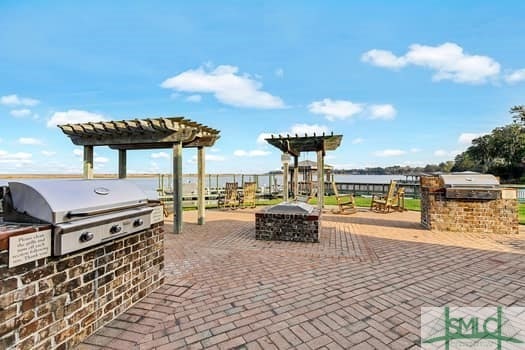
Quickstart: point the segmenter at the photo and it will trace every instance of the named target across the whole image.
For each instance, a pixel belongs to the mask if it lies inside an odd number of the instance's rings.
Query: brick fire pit
[[[319,209],[305,203],[290,202],[288,203],[283,203],[263,209],[255,214],[256,223],[255,224],[255,238],[258,240],[275,240],[305,242],[319,242],[320,218],[320,211]]]

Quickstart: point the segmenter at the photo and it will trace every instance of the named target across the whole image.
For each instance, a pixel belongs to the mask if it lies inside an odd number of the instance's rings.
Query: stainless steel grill
[[[122,180],[41,180],[37,181],[26,181],[8,182],[8,194],[4,200],[4,219],[8,221],[48,223],[53,225],[53,255],[62,255],[147,229],[154,223],[152,217],[153,207],[149,206],[147,198],[143,191],[130,181]]]
[[[487,174],[469,173],[458,173],[454,174],[440,175],[440,177],[445,189],[445,197],[452,199],[463,199],[486,200],[491,200],[498,199],[501,194],[500,185],[498,180],[495,176]]]

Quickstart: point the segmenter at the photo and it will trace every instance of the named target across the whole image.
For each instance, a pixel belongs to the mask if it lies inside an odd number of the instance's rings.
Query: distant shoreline
[[[27,174],[0,174],[0,179],[47,179],[51,178],[64,179],[64,178],[71,179],[82,179],[84,175],[80,174]],[[127,174],[127,178],[150,178],[158,177],[158,174],[145,173],[143,174]],[[118,174],[95,174],[93,178],[100,178],[104,179],[113,178],[118,178]]]

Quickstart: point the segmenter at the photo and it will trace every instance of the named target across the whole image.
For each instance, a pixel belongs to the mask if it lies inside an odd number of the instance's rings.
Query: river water
[[[235,175],[206,175],[205,187],[210,188],[223,188],[226,182],[238,182],[240,187],[242,182],[252,181],[257,182],[260,188],[268,188],[271,180],[272,188],[276,189],[282,185],[282,175],[245,175],[237,174]],[[335,182],[359,183],[378,184],[387,184],[392,180],[403,180],[407,178],[403,175],[356,175],[336,174],[334,177]],[[161,182],[158,177],[130,178],[126,181],[131,181],[137,184],[151,198],[156,197],[157,189],[163,187],[168,190],[172,188],[172,182],[171,177],[165,176]],[[196,188],[197,179],[195,175],[184,175],[183,180],[184,193],[192,193]],[[5,185],[10,181],[17,181],[13,179],[0,179],[0,186]],[[45,180],[54,180],[51,176],[50,178],[42,178]],[[299,174],[299,180],[300,182],[303,174]],[[22,179],[25,180],[30,181],[30,179]],[[38,180],[42,180],[40,177]]]

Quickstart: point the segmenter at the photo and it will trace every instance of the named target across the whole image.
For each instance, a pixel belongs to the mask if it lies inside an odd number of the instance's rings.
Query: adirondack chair
[[[238,207],[240,202],[239,200],[238,189],[238,183],[236,182],[227,182],[225,185],[225,190],[224,195],[219,198],[218,202],[218,206],[221,207],[225,207],[223,208],[229,207],[230,209],[234,209]]]
[[[371,205],[371,210],[378,212],[385,213],[389,213],[395,203],[396,189],[396,181],[392,180],[390,183],[389,188],[386,194],[378,196],[373,194],[372,198]]]
[[[352,214],[357,212],[357,211],[353,194],[339,194],[337,187],[334,181],[332,181],[332,187],[336,200],[338,207],[338,211],[335,213],[342,214]]]
[[[392,209],[394,209],[398,211],[403,211],[407,210],[405,207],[405,191],[403,187],[399,187],[395,193],[393,202],[392,207]]]
[[[255,208],[256,206],[256,183],[254,182],[245,182],[243,187],[242,208],[250,207],[251,208]]]

